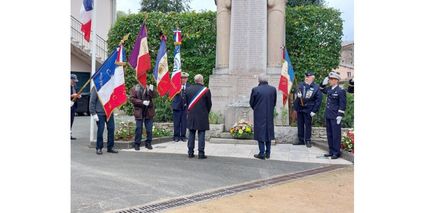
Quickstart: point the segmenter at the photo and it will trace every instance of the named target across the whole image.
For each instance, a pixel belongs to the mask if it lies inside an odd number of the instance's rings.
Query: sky
[[[331,7],[338,9],[343,13],[341,15],[344,22],[343,25],[343,36],[342,41],[354,41],[354,0],[326,0],[326,6]],[[132,13],[136,13],[140,8],[140,0],[117,0],[117,10],[121,10],[127,12],[130,10]],[[192,0],[190,6],[192,10],[198,11],[207,10],[216,11],[216,6],[213,0]]]

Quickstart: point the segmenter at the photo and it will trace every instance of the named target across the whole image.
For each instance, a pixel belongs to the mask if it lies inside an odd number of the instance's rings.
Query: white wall
[[[85,62],[78,57],[71,53],[71,71],[87,72],[91,72],[91,64],[86,62]]]

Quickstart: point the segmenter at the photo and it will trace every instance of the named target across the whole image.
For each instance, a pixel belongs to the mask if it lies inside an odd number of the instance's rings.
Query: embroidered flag
[[[124,104],[127,100],[125,84],[124,75],[124,71],[123,66],[118,65],[114,62],[125,62],[125,50],[121,44],[106,60],[99,69],[94,75],[92,79],[99,99],[103,106],[108,121],[114,109]]]
[[[147,29],[145,24],[143,23],[141,27],[137,38],[135,42],[133,50],[129,59],[129,62],[132,67],[136,70],[136,78],[140,84],[142,84],[145,88],[147,84],[147,73],[151,68],[151,60],[148,47],[147,34]]]
[[[180,30],[176,30],[175,32],[174,30],[174,42],[175,46],[174,55],[174,64],[173,71],[171,77],[171,86],[169,92],[169,98],[170,100],[174,98],[174,96],[180,92],[182,87],[181,82],[181,56],[180,52],[181,38],[181,32]]]
[[[153,72],[154,78],[157,84],[157,89],[160,96],[164,96],[169,90],[171,86],[169,73],[168,68],[167,54],[166,43],[166,37],[165,35],[161,35],[160,40],[161,38],[160,47],[157,55],[156,64]]]
[[[207,93],[208,89],[207,87],[203,87],[192,99],[189,103],[188,107],[188,111],[190,111],[202,97],[204,95]]]
[[[93,4],[93,0],[83,0],[83,2],[82,6],[80,10],[81,22],[82,22],[81,29],[84,35],[84,39],[88,42],[90,42],[91,25],[92,19]]]
[[[280,80],[278,89],[281,90],[283,94],[283,105],[285,105],[287,101],[290,90],[291,90],[294,79],[294,71],[287,51],[286,48],[282,51],[282,67]]]

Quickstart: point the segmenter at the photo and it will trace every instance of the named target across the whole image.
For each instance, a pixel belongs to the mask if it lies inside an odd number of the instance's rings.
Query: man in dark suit
[[[254,157],[262,160],[270,158],[271,146],[271,140],[275,139],[274,132],[274,109],[276,105],[277,92],[275,87],[268,85],[267,77],[264,73],[258,76],[259,85],[252,89],[250,99],[250,105],[254,112],[254,139],[258,141],[259,149],[259,154],[255,154]],[[266,146],[266,151],[264,147],[264,146]]]
[[[327,95],[327,99],[325,115],[326,123],[327,138],[329,147],[329,153],[324,155],[326,157],[331,157],[331,159],[335,159],[339,158],[341,154],[340,150],[341,140],[341,122],[346,110],[346,91],[341,88],[338,84],[340,79],[341,79],[339,73],[333,71],[329,73],[328,77],[325,78],[320,87],[323,93]],[[326,87],[329,82],[330,87]]]
[[[194,78],[195,84],[189,87],[186,92],[186,100],[188,100],[188,109],[187,128],[189,129],[188,152],[188,158],[194,158],[194,152],[195,134],[198,130],[198,159],[206,159],[205,152],[205,131],[209,129],[209,121],[208,116],[212,106],[211,98],[211,94],[208,88],[203,85],[203,75],[197,74]]]
[[[176,94],[172,101],[173,116],[174,130],[173,140],[176,142],[181,141],[185,142],[186,140],[186,134],[187,112],[187,108],[186,91],[189,86],[190,86],[187,82],[189,75],[188,73],[184,72],[183,71],[181,77],[181,81],[182,87],[180,93]]]
[[[318,85],[314,83],[314,74],[311,70],[305,73],[305,81],[299,84],[296,93],[296,99],[294,102],[294,109],[297,113],[297,118],[298,136],[299,142],[293,145],[305,145],[310,149],[311,145],[312,119],[319,110],[322,100],[322,94]]]

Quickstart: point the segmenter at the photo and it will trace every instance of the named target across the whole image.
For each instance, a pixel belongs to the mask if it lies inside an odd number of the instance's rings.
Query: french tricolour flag
[[[124,71],[123,66],[118,66],[115,62],[125,62],[125,48],[121,45],[116,49],[102,65],[97,72],[93,75],[93,82],[97,92],[98,97],[104,108],[108,121],[113,110],[118,107],[124,104],[127,100],[125,84],[124,75]]]
[[[93,0],[83,0],[83,3],[80,12],[82,25],[81,27],[81,31],[82,31],[84,35],[84,39],[89,42],[90,40],[91,24],[92,18],[93,4]]]
[[[181,90],[182,85],[181,84],[181,57],[180,53],[181,37],[181,32],[180,30],[176,30],[175,32],[174,30],[174,42],[175,46],[174,55],[174,62],[173,71],[171,77],[171,86],[169,92],[169,98],[170,100],[174,98]]]
[[[168,68],[167,54],[166,43],[166,38],[163,34],[161,37],[160,47],[158,51],[155,68],[154,69],[153,73],[155,80],[157,84],[157,89],[160,96],[164,96],[169,90],[171,86],[169,73]]]
[[[278,89],[281,90],[283,94],[283,105],[285,105],[287,101],[289,93],[292,87],[292,85],[294,81],[294,72],[286,47],[285,49],[281,51],[283,52],[282,57],[283,58],[282,63],[282,67],[280,80]]]

